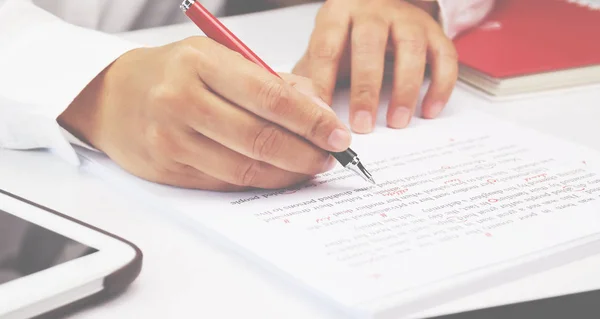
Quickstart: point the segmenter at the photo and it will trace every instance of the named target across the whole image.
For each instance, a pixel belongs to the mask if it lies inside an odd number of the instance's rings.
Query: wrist
[[[99,135],[99,124],[101,116],[100,111],[105,90],[106,74],[110,65],[94,78],[78,95],[61,115],[57,119],[58,123],[67,131],[80,140],[99,150],[97,143],[97,138]]]

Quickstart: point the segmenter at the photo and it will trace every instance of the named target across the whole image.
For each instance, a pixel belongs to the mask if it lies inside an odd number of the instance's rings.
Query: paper
[[[436,290],[445,281],[468,277],[471,272],[511,262],[518,266],[518,260],[532,254],[549,253],[558,247],[600,233],[600,158],[597,153],[473,112],[459,114],[433,121],[423,121],[414,128],[400,131],[381,129],[371,135],[355,136],[353,147],[380,185],[373,188],[351,172],[339,167],[301,186],[283,190],[246,193],[221,193],[184,190],[147,183],[126,175],[105,159],[94,159],[108,170],[100,173],[131,190],[143,190],[143,197],[161,203],[162,207],[173,211],[173,217],[184,216],[195,225],[234,245],[238,251],[311,290],[314,294],[332,302],[358,317],[373,317],[389,308],[402,307],[404,293],[412,299]]]

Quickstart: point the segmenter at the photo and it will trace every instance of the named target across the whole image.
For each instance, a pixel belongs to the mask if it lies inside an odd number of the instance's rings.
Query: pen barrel
[[[357,156],[357,154],[351,149],[347,149],[346,151],[340,152],[332,152],[330,153],[341,165],[345,167],[354,160]]]
[[[184,12],[197,27],[201,29],[206,36],[233,51],[239,53],[247,59],[256,64],[262,67],[275,76],[281,77],[255,54],[238,38],[204,7],[197,1],[186,0],[182,3],[181,7]]]

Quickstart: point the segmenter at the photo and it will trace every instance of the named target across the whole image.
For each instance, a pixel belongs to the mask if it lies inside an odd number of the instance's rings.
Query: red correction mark
[[[318,223],[326,221],[330,221],[330,216],[326,216],[328,217],[316,219],[316,223]]]
[[[290,222],[288,219],[284,219],[283,222],[287,224],[291,223]]]
[[[492,237],[492,234],[489,233],[485,233],[485,236],[488,237]]]
[[[381,213],[380,216],[384,218],[388,217],[387,216],[387,214],[383,213]]]
[[[565,185],[567,186],[563,186],[563,190],[564,189],[568,191],[572,191],[579,192],[586,190],[585,185],[581,185],[573,186]]]
[[[459,179],[452,179],[444,182],[446,183],[444,184],[462,184],[462,181]]]
[[[384,193],[381,194],[384,196],[393,196],[398,195],[398,196],[403,194],[409,191],[408,190],[407,188],[403,189],[395,189],[388,191]]]
[[[587,165],[586,161],[585,160],[581,162],[584,163],[582,164]]]
[[[542,173],[544,174],[540,174],[528,177],[524,179],[527,182],[534,180],[546,179],[547,175],[546,173]]]
[[[497,180],[495,179],[489,179],[486,181],[490,184],[493,184],[497,182]]]
[[[489,201],[487,202],[494,203],[498,202],[498,199],[491,198],[487,200]]]

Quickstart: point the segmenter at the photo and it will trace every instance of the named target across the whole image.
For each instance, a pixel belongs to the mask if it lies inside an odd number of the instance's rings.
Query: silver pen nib
[[[366,181],[374,185],[377,185],[371,173],[367,171],[367,170],[360,161],[358,157],[354,157],[352,161],[346,166],[346,168],[354,172],[358,175],[360,176]]]

